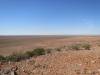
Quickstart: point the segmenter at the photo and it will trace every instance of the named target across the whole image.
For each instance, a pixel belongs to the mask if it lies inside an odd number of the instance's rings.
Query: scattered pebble
[[[100,72],[100,69],[96,70],[99,72]]]
[[[96,62],[93,60],[90,62],[94,64]]]

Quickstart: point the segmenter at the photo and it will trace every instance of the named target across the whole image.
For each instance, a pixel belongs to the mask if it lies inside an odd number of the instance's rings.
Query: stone
[[[14,71],[11,71],[11,75],[15,75]]]
[[[11,70],[13,71],[17,71],[18,69],[18,67],[17,66],[13,66]]]
[[[10,72],[10,70],[8,69],[4,69],[3,72],[5,74],[9,74]]]

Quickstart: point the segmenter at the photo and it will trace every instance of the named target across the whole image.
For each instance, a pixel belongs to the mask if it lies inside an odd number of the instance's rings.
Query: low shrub
[[[90,50],[91,46],[92,45],[85,43],[87,44],[83,44],[82,47],[86,50]]]
[[[6,61],[18,62],[19,61],[24,60],[29,58],[27,55],[23,54],[19,54],[15,53],[17,54],[13,54],[5,57]]]
[[[76,50],[80,50],[80,44],[77,44],[69,46],[69,49]]]
[[[14,62],[18,62],[22,60],[29,59],[31,57],[36,56],[45,55],[45,50],[42,48],[37,48],[32,51],[28,51],[24,53],[15,53],[11,55],[7,56],[5,56],[5,57],[0,55],[0,61],[4,61],[8,62],[9,61]]]
[[[5,59],[5,57],[1,55],[0,56],[0,61],[4,61]]]
[[[80,44],[75,44],[68,47],[68,49],[75,50],[90,50],[91,49],[91,45],[87,43],[82,43]]]
[[[51,50],[53,49],[47,49],[46,52],[47,54],[51,53]]]
[[[60,48],[56,48],[56,51],[61,51],[61,49]]]
[[[45,50],[42,48],[37,48],[32,51],[34,57],[35,56],[45,55]]]
[[[34,52],[32,51],[28,51],[24,54],[27,55],[29,57],[33,57],[34,56]]]

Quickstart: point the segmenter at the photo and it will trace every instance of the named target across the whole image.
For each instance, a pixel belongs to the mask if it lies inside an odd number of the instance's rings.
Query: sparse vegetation
[[[42,48],[37,48],[32,51],[34,57],[35,56],[45,55],[45,50]]]
[[[5,57],[1,55],[0,56],[0,61],[4,61],[5,59]]]
[[[27,55],[23,54],[19,54],[15,53],[17,54],[13,54],[5,57],[6,61],[18,62],[19,61],[24,60],[29,58]]]
[[[28,51],[24,53],[15,53],[11,55],[5,57],[0,55],[0,61],[8,61],[17,62],[23,60],[28,59],[34,56],[38,56],[47,54],[51,53],[51,49],[44,50],[46,49],[43,48],[37,48],[31,51]],[[89,45],[91,44],[85,43],[81,44],[74,44],[70,46],[69,45],[69,49],[74,50],[82,50],[82,49],[86,50],[90,50],[91,46]],[[61,51],[61,49],[59,48],[54,49],[57,51]]]
[[[56,48],[57,51],[61,51],[61,49],[60,48]]]
[[[46,43],[43,42],[43,43],[48,45],[38,46],[34,47],[36,46],[34,44],[33,49],[31,47],[21,46],[22,50],[23,49],[21,52],[19,48],[18,47],[19,51],[13,51],[14,47],[12,50],[12,52],[10,52],[10,49],[7,49],[8,52],[9,50],[9,54],[2,54],[3,50],[1,51],[0,62],[1,69],[0,74],[2,71],[3,73],[5,69],[10,69],[10,71],[14,71],[18,74],[23,75],[23,74],[30,75],[42,74],[42,75],[46,73],[47,74],[53,74],[55,70],[55,74],[70,75],[68,74],[76,75],[74,74],[79,75],[84,74],[88,75],[93,75],[97,74],[99,75],[100,71],[100,68],[96,67],[100,65],[100,64],[95,62],[99,62],[100,57],[98,52],[100,47],[98,45],[99,43],[93,40],[95,42],[90,41],[91,39],[88,41],[85,36],[85,42],[84,39],[80,40],[81,39],[77,40],[73,38],[72,39],[74,40],[63,40],[63,42],[58,42],[60,41],[54,42],[50,42],[50,44]],[[67,63],[68,64],[67,67],[64,67]],[[63,67],[63,71],[59,70]],[[29,50],[26,49],[26,52],[25,49],[25,48],[29,48]],[[36,48],[37,47],[44,47],[42,48]],[[4,55],[8,55],[10,56],[2,56]],[[0,44],[0,48],[2,47]],[[41,42],[40,44],[37,45],[41,45]],[[92,64],[94,66],[91,66]],[[16,46],[15,48],[17,48]],[[10,53],[11,55],[9,55]],[[88,66],[89,64],[90,66]],[[53,44],[54,43],[56,44]],[[20,53],[17,53],[18,52]],[[47,70],[47,73],[46,72]]]
[[[11,55],[5,57],[0,55],[0,61],[8,61],[17,62],[22,60],[29,59],[31,57],[36,56],[45,55],[45,50],[42,48],[37,48],[32,51],[28,51],[24,53],[15,53]]]
[[[47,54],[51,53],[51,50],[53,49],[47,49],[46,52]]]
[[[35,54],[31,51],[28,51],[24,54],[27,55],[29,57],[33,57],[34,55]]]
[[[81,46],[86,50],[90,50],[91,46],[90,44],[86,43]]]
[[[80,50],[80,44],[76,44],[69,46],[69,49],[74,50]]]
[[[90,50],[91,49],[91,45],[87,43],[83,43],[81,44],[75,44],[68,47],[69,49],[74,50]]]

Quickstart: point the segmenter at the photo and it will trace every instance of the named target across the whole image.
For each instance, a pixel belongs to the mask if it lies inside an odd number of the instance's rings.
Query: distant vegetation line
[[[13,53],[13,54],[8,56],[4,56],[0,55],[0,62],[8,62],[9,61],[14,62],[18,62],[22,60],[30,59],[32,57],[36,57],[42,55],[48,54],[52,52],[53,50],[53,52],[58,51],[60,52],[62,49],[61,48],[49,49],[39,48],[37,48],[31,51],[28,51],[24,53]],[[74,44],[67,47],[65,46],[64,45],[63,49],[68,50],[76,50],[74,51],[83,50],[91,50],[91,45],[88,43],[82,43],[80,44]]]

